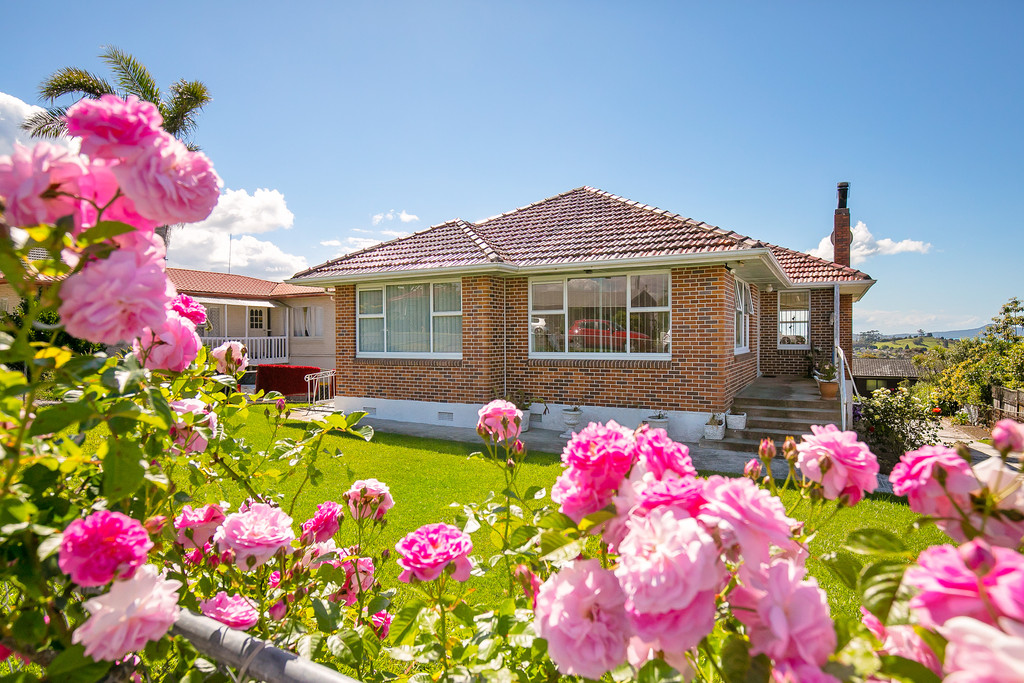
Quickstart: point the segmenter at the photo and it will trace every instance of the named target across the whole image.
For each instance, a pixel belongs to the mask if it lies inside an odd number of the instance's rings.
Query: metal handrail
[[[317,401],[322,400],[329,402],[334,397],[336,370],[327,370],[316,373],[311,373],[304,376],[307,386],[307,401],[309,409],[315,408]],[[323,399],[319,397],[325,388],[330,395]]]
[[[172,633],[186,637],[199,652],[217,662],[236,668],[242,681],[245,677],[270,683],[359,683],[357,680],[272,645],[267,642],[231,628],[208,617],[181,608],[177,621],[172,627]]]
[[[841,408],[841,422],[842,430],[845,431],[847,427],[847,406],[846,383],[846,369],[848,365],[843,349],[837,343],[834,347],[838,361],[838,368],[840,379],[840,385],[839,389]],[[852,382],[853,392],[858,398],[861,397],[854,382]],[[851,381],[852,379],[852,367],[851,369]]]

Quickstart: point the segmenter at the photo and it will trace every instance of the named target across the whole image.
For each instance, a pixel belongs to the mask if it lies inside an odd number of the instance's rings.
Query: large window
[[[293,308],[291,312],[292,318],[292,331],[293,337],[323,337],[323,307],[319,306],[305,306]]]
[[[260,330],[264,329],[264,313],[263,309],[249,309],[249,330]]]
[[[791,348],[810,349],[809,315],[810,291],[789,291],[779,293],[778,324],[778,348]]]
[[[573,277],[532,281],[530,289],[530,351],[534,354],[668,354],[670,350],[670,306],[668,273],[600,277]]]
[[[734,344],[736,353],[745,353],[749,351],[749,329],[750,318],[753,311],[753,306],[750,285],[737,279],[735,283],[735,292],[734,301],[735,305],[734,328]]]
[[[428,283],[402,284],[360,288],[357,293],[357,349],[360,354],[384,354],[456,357],[462,353],[462,321],[461,284],[457,282]]]

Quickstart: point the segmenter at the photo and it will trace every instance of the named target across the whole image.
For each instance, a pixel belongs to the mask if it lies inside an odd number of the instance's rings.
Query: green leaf
[[[59,654],[46,669],[48,679],[65,683],[92,683],[103,678],[111,666],[110,662],[103,661],[97,662],[84,655],[85,649],[82,645],[74,645]]]
[[[12,631],[13,635],[19,640],[26,642],[37,642],[43,639],[46,632],[46,625],[44,614],[38,611],[25,611],[20,614],[13,624]]]
[[[745,637],[735,633],[731,633],[725,639],[721,647],[720,653],[721,669],[727,683],[743,683],[750,666],[749,643]]]
[[[120,500],[129,496],[135,492],[143,482],[145,474],[145,467],[138,444],[130,440],[117,440],[113,439],[107,442],[110,447],[103,461],[103,475],[102,490],[104,495],[111,500]]]
[[[546,529],[574,529],[578,527],[573,519],[562,513],[555,511],[545,516],[537,522],[537,526]]]
[[[547,530],[541,533],[540,540],[540,548],[541,558],[550,561],[555,561],[568,560],[574,558],[581,552],[583,545],[581,542],[571,539],[555,531]]]
[[[684,681],[683,677],[674,669],[664,661],[659,659],[653,659],[646,662],[637,673],[636,679],[637,683],[674,683]]]
[[[371,599],[366,608],[367,614],[372,615],[387,609],[390,606],[391,602],[389,598],[382,595],[378,595]]]
[[[39,411],[29,430],[30,436],[35,436],[60,432],[72,424],[87,419],[95,414],[91,406],[85,402],[77,402],[75,403],[63,403],[49,407]]]
[[[405,606],[394,615],[390,630],[390,635],[393,641],[397,645],[412,644],[418,629],[415,628],[419,615],[426,607],[426,602],[415,598],[408,601]]]
[[[509,548],[516,549],[521,548],[527,544],[534,538],[538,531],[536,528],[528,526],[520,526],[510,535],[508,543]]]
[[[0,499],[0,524],[5,526],[11,524],[26,523],[38,512],[38,508],[30,502],[19,499],[13,496]]]
[[[883,655],[880,658],[883,665],[878,672],[888,678],[907,683],[939,683],[942,679],[921,663],[903,657],[892,655]]]
[[[582,531],[587,531],[615,517],[616,513],[614,511],[606,510],[600,510],[584,517],[579,524],[579,529]]]
[[[823,555],[820,560],[838,580],[851,590],[856,591],[858,583],[858,577],[862,567],[861,562],[851,555],[847,553],[842,553],[833,552]]]
[[[898,592],[906,566],[901,563],[893,561],[882,561],[865,567],[861,573],[859,583],[859,590],[864,607],[877,617],[883,624],[887,623],[889,613]]]
[[[848,534],[844,547],[855,553],[869,555],[903,554],[908,552],[907,546],[898,536],[885,530],[868,528],[855,530]]]
[[[317,623],[317,627],[320,631],[333,632],[342,621],[340,609],[337,604],[318,599],[315,599],[311,601],[314,609],[314,615]]]
[[[297,653],[303,658],[312,660],[319,652],[323,646],[324,642],[324,637],[322,633],[313,633],[306,635],[299,639],[296,648]]]
[[[131,232],[136,229],[131,226],[122,222],[112,221],[101,221],[91,228],[81,233],[77,239],[80,245],[86,246],[98,243],[103,242],[114,236]]]
[[[772,670],[771,660],[763,653],[752,659],[744,683],[768,683]]]
[[[44,561],[58,551],[62,542],[62,534],[54,534],[42,540],[37,549],[37,555],[40,561]]]
[[[326,645],[329,651],[342,663],[352,668],[356,668],[363,656],[363,645],[362,640],[357,632],[349,627],[327,638]]]

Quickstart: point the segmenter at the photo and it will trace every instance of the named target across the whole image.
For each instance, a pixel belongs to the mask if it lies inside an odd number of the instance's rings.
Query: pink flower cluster
[[[292,529],[292,520],[282,509],[263,503],[254,503],[239,512],[228,515],[214,533],[213,541],[221,551],[233,551],[236,565],[244,571],[249,571],[263,565],[281,549],[290,547],[295,535]]]
[[[324,542],[332,538],[340,530],[340,523],[344,516],[344,512],[340,505],[332,501],[326,501],[319,504],[313,517],[306,521],[301,526],[302,531],[301,540],[304,544]]]
[[[443,523],[425,525],[403,537],[395,546],[398,553],[397,563],[403,570],[399,577],[401,581],[408,583],[412,579],[425,582],[435,580],[450,567],[451,577],[458,581],[464,581],[469,578],[472,567],[469,556],[473,546],[470,536],[456,527]]]
[[[520,434],[523,414],[514,404],[505,400],[497,399],[487,404],[478,411],[479,418],[477,427],[477,431],[485,440],[497,442],[514,442]]]
[[[394,501],[388,486],[376,479],[356,480],[342,497],[347,501],[352,518],[358,520],[366,519],[379,520],[383,518],[387,511],[393,507]]]
[[[60,570],[70,575],[72,581],[81,586],[92,587],[104,585],[115,579],[130,578],[138,568],[144,564],[153,545],[146,530],[140,522],[121,513],[102,510],[93,513],[85,518],[72,521],[64,531],[58,557]]]
[[[214,533],[227,516],[219,505],[206,505],[193,509],[191,505],[185,504],[180,515],[174,519],[174,526],[178,533],[176,542],[186,548],[203,549],[212,539]]]
[[[241,342],[235,341],[229,341],[217,347],[211,351],[210,355],[215,359],[217,372],[224,374],[234,375],[245,370],[248,365],[248,360],[247,349]]]
[[[246,630],[257,624],[259,619],[259,614],[254,604],[247,598],[237,594],[229,596],[225,591],[219,591],[214,597],[200,602],[200,609],[203,614],[220,622],[232,628]]]
[[[873,492],[877,487],[878,463],[876,457],[865,444],[857,440],[857,432],[841,431],[834,425],[819,426],[813,425],[811,435],[804,435],[797,447],[799,454],[797,463],[804,476],[822,486],[826,500],[835,500],[841,497],[851,505],[858,503],[865,493]]]
[[[551,576],[538,590],[535,609],[537,630],[547,641],[550,656],[562,674],[597,678],[627,661],[636,667],[655,655],[685,672],[687,655],[714,627],[717,608],[722,597],[743,606],[733,612],[746,626],[754,651],[766,653],[791,680],[830,680],[821,668],[835,648],[836,640],[824,592],[804,574],[805,551],[793,538],[801,527],[786,515],[782,502],[749,479],[698,478],[685,446],[672,442],[662,430],[640,429],[635,435],[613,423],[589,426],[571,439],[562,456],[566,467],[551,493],[563,512],[576,520],[613,502],[616,516],[603,526],[602,537],[618,554],[618,565],[606,571],[595,561],[578,561]],[[846,457],[844,435],[839,459]]]
[[[212,431],[216,429],[217,423],[216,413],[212,412],[211,406],[198,399],[182,399],[171,402],[170,406],[178,415],[184,417],[188,414],[192,419],[182,419],[174,423],[169,430],[170,437],[175,445],[184,453],[205,451],[208,444],[208,439],[196,430],[196,426]]]

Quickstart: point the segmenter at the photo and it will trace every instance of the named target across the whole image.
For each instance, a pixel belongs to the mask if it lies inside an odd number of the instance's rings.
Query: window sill
[[[747,354],[751,352],[750,347],[734,347],[734,355],[740,355]]]
[[[808,345],[783,345],[779,344],[781,345],[777,345],[777,350],[784,351],[809,351],[811,347]]]
[[[416,366],[435,367],[462,367],[462,361],[461,357],[451,358],[442,358],[438,357],[430,358],[416,357],[418,358],[387,356],[376,356],[372,357],[358,356],[353,360],[353,365],[376,366],[397,366],[412,367]]]
[[[667,357],[660,355],[656,358],[647,358],[643,359],[635,357],[627,358],[582,358],[578,356],[568,357],[530,357],[527,361],[527,367],[609,368],[668,369],[672,366],[671,360]]]

